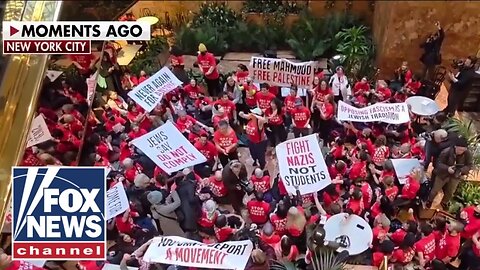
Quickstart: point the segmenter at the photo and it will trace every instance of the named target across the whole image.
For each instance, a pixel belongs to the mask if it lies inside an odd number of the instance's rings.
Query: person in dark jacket
[[[439,22],[436,22],[435,25],[437,27],[437,31],[429,36],[426,41],[419,46],[424,49],[424,52],[420,58],[420,60],[424,65],[424,70],[423,74],[425,79],[432,80],[434,75],[436,65],[439,65],[441,62],[441,56],[440,52],[443,41],[445,35],[444,31]]]
[[[444,195],[441,204],[445,210],[447,204],[450,200],[455,192],[460,181],[469,174],[473,164],[471,152],[468,149],[468,141],[463,137],[456,138],[455,145],[445,149],[440,153],[435,170],[436,175],[436,179],[433,185],[428,201],[432,202],[440,190],[443,190]]]
[[[197,227],[197,221],[201,210],[200,207],[201,203],[198,198],[195,194],[196,188],[196,182],[193,170],[186,168],[181,173],[185,176],[175,179],[176,186],[176,191],[181,200],[181,205],[176,211],[178,221],[181,227],[184,232],[196,232],[198,228]]]
[[[455,133],[449,133],[443,129],[439,129],[430,133],[431,139],[426,142],[425,149],[425,153],[424,168],[426,172],[430,164],[432,163],[434,168],[436,167],[436,162],[441,152],[445,149],[453,145],[457,136]]]
[[[237,214],[241,214],[241,210],[244,206],[243,201],[244,195],[245,197],[245,192],[242,187],[241,181],[247,181],[247,171],[245,165],[241,163],[237,160],[232,160],[226,165],[222,171],[222,178],[228,190],[228,194],[227,195],[236,213]]]
[[[472,83],[475,76],[475,71],[474,67],[476,63],[477,59],[473,56],[469,56],[459,67],[459,71],[456,75],[449,71],[448,76],[451,84],[447,100],[447,106],[444,110],[444,112],[448,113],[448,116],[453,116],[457,110],[459,106],[467,96],[469,88]]]

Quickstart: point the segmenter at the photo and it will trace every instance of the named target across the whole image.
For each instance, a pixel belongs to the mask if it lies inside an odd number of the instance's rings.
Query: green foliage
[[[168,49],[168,45],[167,41],[165,37],[156,37],[148,41],[146,48],[142,51],[139,51],[135,57],[132,61],[129,66],[130,71],[134,74],[139,74],[142,69],[148,74],[152,74],[156,72],[162,68],[165,63],[161,63],[160,59],[160,55]]]
[[[334,250],[328,247],[317,247],[315,251],[313,252],[312,261],[314,270],[344,270],[346,269],[346,265],[338,260]]]
[[[258,13],[273,13],[278,12],[286,14],[298,14],[304,7],[298,5],[297,1],[292,1],[270,0],[248,0],[243,2],[243,6],[242,11],[247,13],[251,12]]]
[[[229,47],[227,40],[228,39],[228,35],[212,25],[207,24],[197,28],[193,28],[186,26],[182,27],[177,33],[175,39],[175,45],[185,54],[196,55],[198,50],[198,45],[201,43],[205,44],[208,50],[215,55],[223,56],[227,51]]]
[[[467,181],[462,181],[456,191],[455,198],[465,206],[470,205],[476,205],[480,203],[480,186],[478,183]]]
[[[226,6],[225,2],[218,2],[209,2],[203,3],[200,7],[199,11],[194,15],[191,26],[195,28],[200,28],[205,25],[210,25],[222,31],[235,26],[236,22],[238,21],[239,17],[233,10]]]
[[[373,66],[375,55],[375,48],[369,32],[368,28],[364,26],[355,26],[343,29],[334,36],[337,44],[336,47],[337,52],[345,56],[344,67],[347,74],[353,81],[357,81],[365,76],[371,78],[375,75],[376,70]]]

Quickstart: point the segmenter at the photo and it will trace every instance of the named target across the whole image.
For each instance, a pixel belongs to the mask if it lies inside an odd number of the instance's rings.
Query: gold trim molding
[[[45,72],[49,55],[16,55],[10,57],[6,62],[5,71],[0,86],[0,107],[0,226],[4,223],[8,203],[11,198],[11,167],[19,164],[23,156],[26,142],[32,119],[34,118],[37,105],[37,101],[40,95]],[[63,1],[7,1],[6,6],[5,15],[6,19],[18,21],[57,21]]]

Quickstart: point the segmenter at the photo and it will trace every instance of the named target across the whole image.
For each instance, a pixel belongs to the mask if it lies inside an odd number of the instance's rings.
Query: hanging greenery
[[[169,49],[168,43],[165,37],[159,36],[160,37],[155,37],[148,41],[145,49],[139,51],[135,57],[129,65],[130,71],[134,74],[139,74],[143,70],[148,74],[152,74],[156,72],[162,68],[165,64],[161,58],[161,54],[165,52]]]

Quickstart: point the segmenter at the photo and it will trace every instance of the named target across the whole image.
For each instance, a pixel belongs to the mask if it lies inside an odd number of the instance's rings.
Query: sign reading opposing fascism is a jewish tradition
[[[310,88],[313,83],[315,64],[313,61],[298,63],[292,62],[286,59],[279,59],[259,57],[251,57],[249,74],[255,82],[267,83],[278,86],[290,86],[295,83],[300,88]]]
[[[164,67],[156,73],[141,83],[128,93],[128,96],[132,99],[148,112],[151,112],[159,103],[165,94],[173,90],[183,83],[166,67]]]
[[[363,122],[382,122],[392,124],[400,124],[409,122],[410,118],[407,103],[378,103],[362,108],[357,108],[345,103],[346,102],[339,101],[338,106],[337,116],[338,120],[342,121]]]
[[[197,165],[206,161],[205,156],[198,151],[170,121],[156,129],[132,141],[132,143],[144,153],[156,164],[163,170],[169,174],[191,166]]]
[[[235,241],[230,241],[212,244],[207,244],[184,238],[175,236],[155,237],[143,255],[143,261],[154,263],[173,264],[188,267],[193,267],[215,269],[228,269],[243,270],[249,260],[253,247],[251,240]]]
[[[331,184],[331,179],[324,159],[322,154],[316,134],[308,136],[292,139],[282,143],[276,146],[276,151],[278,159],[280,176],[288,192],[294,194],[296,193],[296,189],[297,187],[302,195],[312,193],[320,190]]]

